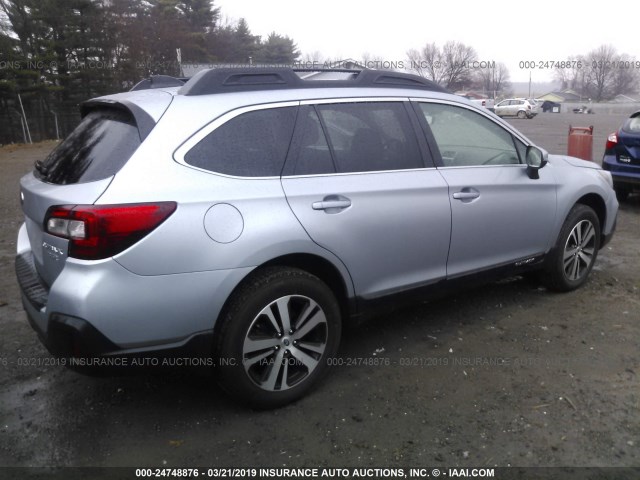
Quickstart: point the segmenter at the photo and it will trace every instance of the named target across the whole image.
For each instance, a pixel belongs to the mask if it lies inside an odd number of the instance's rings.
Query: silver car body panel
[[[540,179],[530,179],[523,164],[460,168],[443,168],[439,169],[449,187],[451,202],[452,230],[447,269],[447,276],[454,277],[542,254],[547,251],[554,237],[552,230],[556,215],[556,180],[551,167],[540,170]],[[453,198],[454,192],[474,192],[478,197],[469,200]],[[505,225],[510,229],[506,233]],[[505,203],[504,198],[511,198]]]
[[[332,252],[344,262],[351,274],[357,295],[366,298],[375,297],[442,279],[446,276],[446,262],[451,224],[446,184],[436,168],[399,171],[301,177],[283,177],[282,184],[292,210],[309,235],[314,241]],[[334,211],[314,209],[313,204],[337,196],[347,200],[351,206]],[[378,253],[372,258],[372,252]]]

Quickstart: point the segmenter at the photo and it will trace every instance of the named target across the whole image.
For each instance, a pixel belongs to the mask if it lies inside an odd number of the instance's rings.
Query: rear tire
[[[527,116],[525,111],[522,110],[517,113],[517,117],[520,119],[524,119]]]
[[[623,187],[614,187],[617,199],[619,202],[623,202],[627,200],[630,194],[630,189]]]
[[[600,243],[600,223],[598,217],[592,208],[581,204],[576,204],[569,213],[560,232],[555,246],[540,277],[543,283],[551,290],[562,292],[566,292],[576,289],[584,284],[596,260]]]
[[[270,267],[256,274],[233,295],[222,319],[216,347],[218,362],[218,380],[223,389],[237,399],[256,408],[276,408],[296,400],[305,394],[316,384],[326,371],[331,358],[335,356],[340,341],[341,329],[340,309],[332,290],[318,278],[302,270],[284,267]]]

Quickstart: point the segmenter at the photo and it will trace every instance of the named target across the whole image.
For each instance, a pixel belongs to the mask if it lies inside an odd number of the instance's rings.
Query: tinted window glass
[[[329,147],[317,114],[314,109],[309,109],[308,113],[303,120],[303,131],[300,150],[294,171],[294,175],[304,175],[330,173],[334,173],[335,169]]]
[[[338,172],[354,172],[377,171],[419,168],[423,167],[419,149],[408,115],[403,104],[396,102],[374,102],[370,103],[353,103],[322,105],[317,106],[330,142]]]
[[[495,123],[479,114],[464,108],[449,105],[421,103],[420,106],[430,126],[441,154],[443,166],[500,165],[521,163],[511,134]]]
[[[45,160],[36,164],[36,174],[44,181],[56,184],[68,184],[90,182],[107,178],[117,173],[129,159],[141,143],[137,127],[129,114],[125,111],[112,109],[101,109],[92,111],[86,115],[78,126],[57,148],[53,150]]]
[[[289,146],[295,121],[296,107],[284,107],[252,111],[240,115],[230,120],[214,130],[191,149],[185,156],[186,163],[210,171],[237,176],[255,177],[280,175]]]

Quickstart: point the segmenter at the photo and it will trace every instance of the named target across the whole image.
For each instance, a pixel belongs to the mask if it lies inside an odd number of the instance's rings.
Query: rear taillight
[[[116,205],[81,205],[53,206],[48,209],[45,219],[45,231],[50,234],[70,240],[69,245],[68,256],[75,258],[89,260],[95,260],[111,257],[123,251],[147,235],[162,223],[176,210],[177,204],[173,202],[162,202],[160,203],[126,204]]]
[[[607,138],[606,147],[605,145],[605,150],[609,150],[614,149],[618,142],[617,133],[618,132],[615,132],[610,134]]]

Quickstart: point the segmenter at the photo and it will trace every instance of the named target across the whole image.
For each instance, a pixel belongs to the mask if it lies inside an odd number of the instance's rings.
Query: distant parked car
[[[562,104],[548,100],[546,100],[538,107],[544,112],[553,112],[555,108],[557,108],[559,113]]]
[[[613,179],[615,191],[619,200],[625,200],[632,191],[636,190],[640,190],[640,110],[630,116],[617,132],[611,133],[608,137],[602,164],[603,168],[611,172]]]
[[[521,98],[514,98],[512,99],[506,99],[495,105],[494,110],[497,115],[501,117],[506,116],[516,116],[522,119],[527,118],[532,119],[537,113],[537,106],[533,100]]]
[[[473,103],[477,105],[485,108],[491,111],[494,111],[494,103],[495,103],[494,99],[488,98],[475,98],[469,95],[459,95],[469,100]]]

